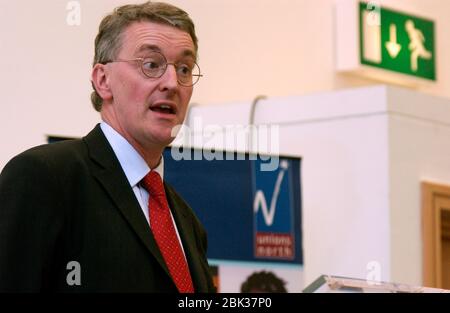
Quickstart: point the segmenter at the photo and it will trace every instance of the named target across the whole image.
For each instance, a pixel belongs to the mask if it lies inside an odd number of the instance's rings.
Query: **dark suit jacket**
[[[87,136],[80,140],[71,140],[33,148],[13,158],[5,167],[0,177],[0,291],[125,292],[177,292],[140,206],[114,153],[98,124]],[[212,292],[214,289],[206,258],[207,239],[205,231],[191,209],[171,187],[165,184],[166,194],[181,238],[196,292]],[[76,273],[72,261],[76,261],[80,266],[80,285],[72,285]]]

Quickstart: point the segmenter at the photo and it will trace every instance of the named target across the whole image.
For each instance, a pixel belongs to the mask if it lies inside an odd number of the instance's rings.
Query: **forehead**
[[[177,56],[189,54],[195,57],[196,55],[195,48],[191,36],[186,32],[177,28],[168,25],[151,22],[134,22],[125,29],[122,38],[122,45],[120,54],[127,54],[127,56],[136,55],[148,49],[156,48],[168,56],[178,57]]]

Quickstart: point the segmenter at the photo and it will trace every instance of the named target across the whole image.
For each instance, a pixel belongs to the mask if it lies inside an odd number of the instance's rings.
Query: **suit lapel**
[[[136,233],[142,242],[170,277],[169,272],[150,229],[142,210],[116,157],[112,149],[98,124],[87,136],[83,138],[88,147],[90,157],[93,162],[91,167],[93,175],[103,187],[120,211],[130,226]]]

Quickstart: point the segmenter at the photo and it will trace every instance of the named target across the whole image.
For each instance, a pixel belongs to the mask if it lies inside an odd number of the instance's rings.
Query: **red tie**
[[[149,193],[149,204],[148,202],[150,221],[150,225],[155,239],[165,261],[174,282],[180,293],[193,293],[194,290],[188,266],[175,231],[165,193],[164,187],[160,176],[156,171],[151,171],[143,178],[143,186]]]

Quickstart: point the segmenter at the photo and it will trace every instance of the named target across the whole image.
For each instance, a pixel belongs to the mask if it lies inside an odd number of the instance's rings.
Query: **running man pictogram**
[[[428,60],[432,58],[432,53],[426,49],[424,45],[425,39],[424,35],[419,29],[415,28],[414,22],[411,20],[407,20],[405,24],[405,28],[407,32],[410,39],[410,43],[408,47],[411,52],[411,70],[416,73],[418,69],[418,57]]]

